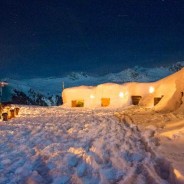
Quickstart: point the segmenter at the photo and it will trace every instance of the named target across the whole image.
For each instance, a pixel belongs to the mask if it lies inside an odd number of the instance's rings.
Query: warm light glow
[[[8,85],[8,83],[4,82],[0,82],[0,86],[3,87],[6,85]]]
[[[149,86],[149,93],[154,93],[155,89],[152,85],[150,88]]]
[[[94,95],[90,95],[90,98],[93,99],[96,97]]]
[[[174,173],[177,179],[184,180],[184,177],[180,171],[176,169],[174,169]]]
[[[119,95],[120,98],[123,98],[124,97],[124,93],[122,92],[120,92]]]

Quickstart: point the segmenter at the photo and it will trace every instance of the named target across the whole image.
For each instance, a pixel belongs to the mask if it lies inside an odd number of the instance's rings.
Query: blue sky
[[[76,1],[64,0],[43,0],[33,0],[29,1],[19,0],[5,0],[0,2],[0,41],[0,70],[2,77],[23,77],[25,78],[41,76],[60,76],[72,71],[82,71],[97,74],[103,74],[109,72],[117,72],[129,67],[137,65],[148,67],[163,65],[184,60],[184,1],[162,0],[112,0],[80,0]]]

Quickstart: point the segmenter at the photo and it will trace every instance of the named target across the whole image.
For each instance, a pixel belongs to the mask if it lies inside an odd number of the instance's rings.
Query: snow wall
[[[96,86],[83,86],[68,88],[64,89],[62,93],[63,102],[64,106],[71,106],[72,101],[78,100],[82,100],[84,103],[84,107],[101,107],[101,98],[110,98],[110,102],[109,107],[118,107],[127,106],[132,104],[132,96],[140,96],[142,97],[139,103],[140,106],[148,107],[150,108],[154,107],[157,111],[172,111],[180,107],[183,102],[182,98],[184,93],[184,67],[183,69],[167,77],[155,82],[149,83],[137,83],[133,82],[120,84],[111,83],[107,83]],[[160,102],[154,106],[154,98],[161,98]]]

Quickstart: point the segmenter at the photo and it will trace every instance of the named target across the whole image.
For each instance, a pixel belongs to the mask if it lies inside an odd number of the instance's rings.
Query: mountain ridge
[[[62,103],[61,94],[63,87],[65,88],[84,85],[94,86],[103,83],[111,82],[115,83],[136,82],[151,82],[156,81],[169,75],[179,70],[184,66],[184,62],[178,62],[174,64],[167,67],[163,67],[147,68],[136,66],[135,67],[126,69],[118,73],[110,73],[106,75],[102,76],[95,76],[89,75],[84,72],[73,72],[63,77],[59,78],[55,77],[39,78],[34,78],[22,80],[8,79],[2,79],[9,83],[9,87],[11,92],[13,103],[19,103],[24,104],[49,106],[52,105],[59,105]]]

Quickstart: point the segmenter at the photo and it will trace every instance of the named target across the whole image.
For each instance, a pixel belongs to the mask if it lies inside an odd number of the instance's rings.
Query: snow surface
[[[165,122],[177,117],[173,114],[160,114],[153,111],[137,107],[131,107],[127,109],[103,108],[96,109],[78,108],[50,107],[40,107],[22,106],[18,117],[7,122],[0,122],[0,184],[27,183],[51,183],[55,184],[68,183],[81,184],[79,183],[102,184],[120,183],[127,184],[133,183],[140,184],[162,184],[173,183],[177,181],[171,163],[165,158],[157,155],[156,152],[158,145],[158,141],[154,136]],[[181,174],[181,170],[176,166],[176,171]],[[150,120],[154,121],[151,124]],[[144,128],[140,129],[141,125]],[[181,137],[184,134],[180,133]]]

